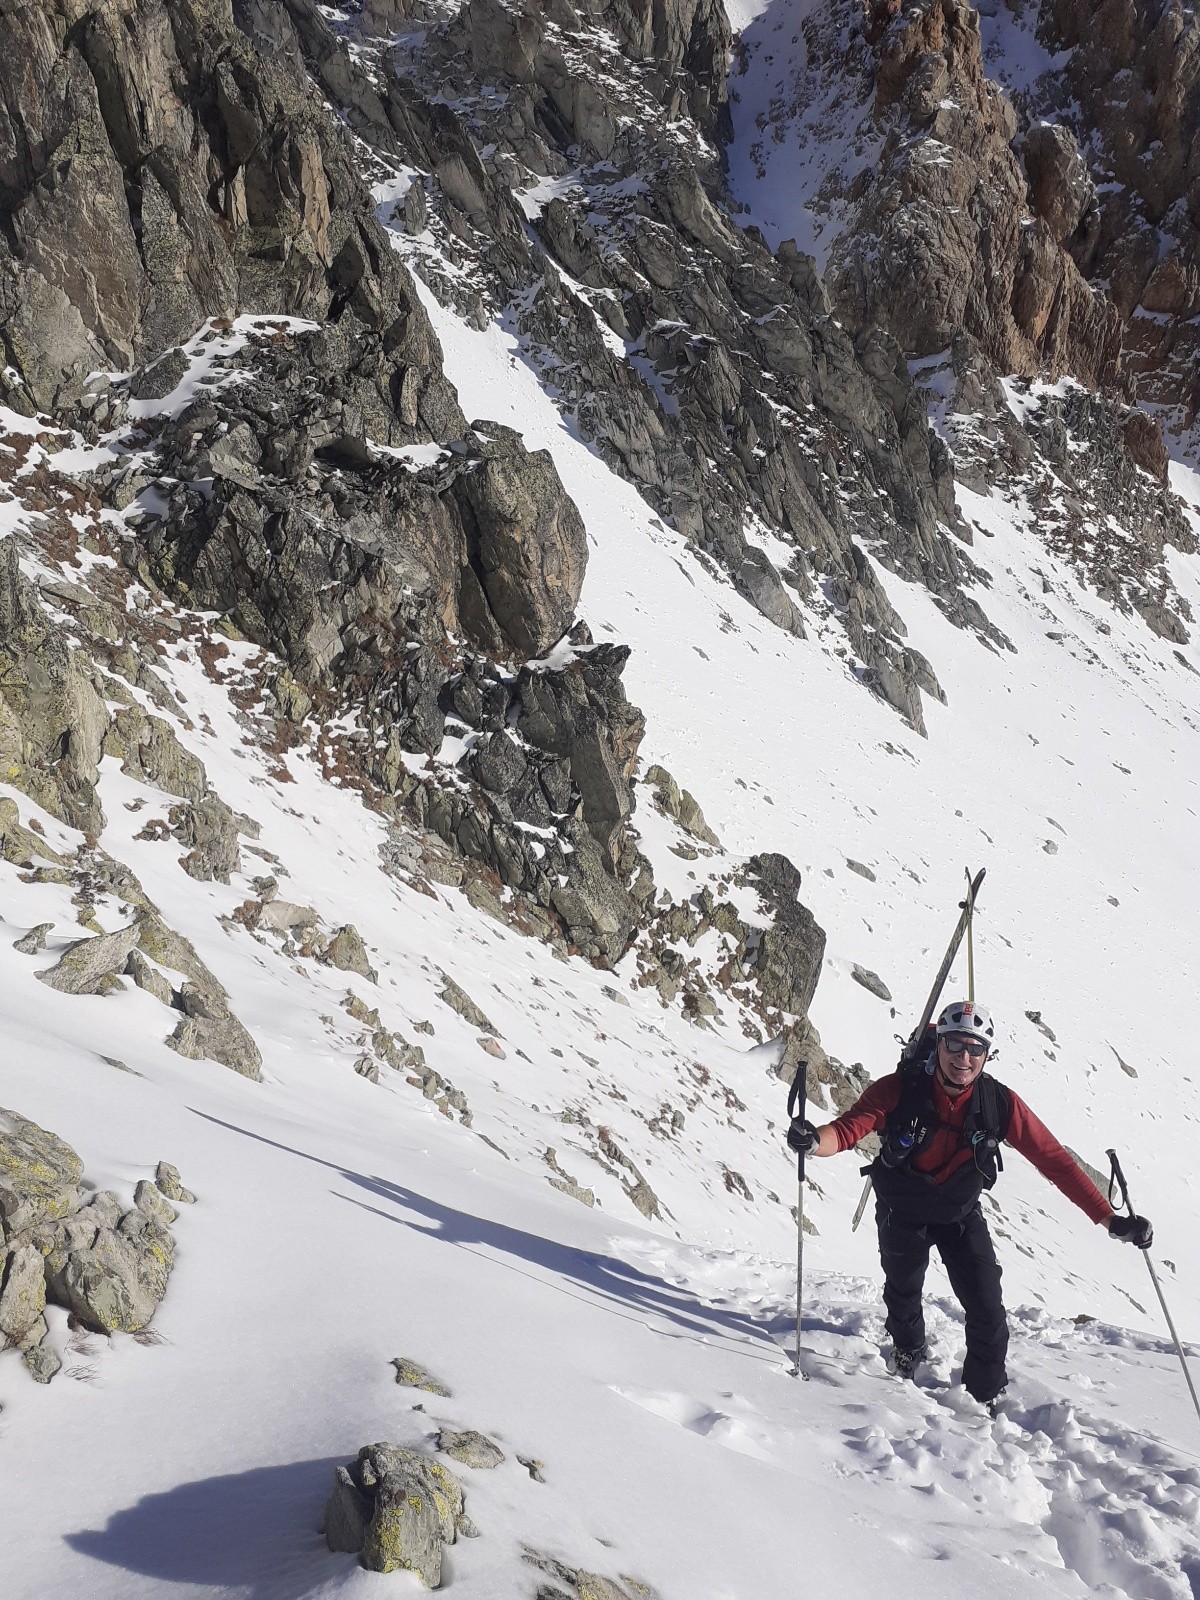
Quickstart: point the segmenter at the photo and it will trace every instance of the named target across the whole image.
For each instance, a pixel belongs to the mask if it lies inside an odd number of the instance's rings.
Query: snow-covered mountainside
[[[804,1069],[810,1117],[825,1122],[896,1061],[951,931],[968,869],[988,869],[973,941],[976,984],[998,1019],[997,1071],[1092,1169],[1119,1150],[1178,1329],[1200,1364],[1191,997],[1199,969],[1200,475],[1190,463],[1182,331],[1150,392],[1122,356],[1148,309],[1105,289],[1137,205],[1092,225],[1047,221],[1072,191],[1115,206],[1112,130],[1080,92],[1069,6],[780,4],[551,7],[130,1],[13,12],[5,27],[4,377],[0,386],[0,1312],[5,1594],[285,1596],[421,1593],[416,1572],[368,1572],[321,1536],[336,1473],[376,1440],[415,1452],[425,1579],[477,1600],[781,1600],[798,1592],[972,1594],[1191,1600],[1200,1590],[1200,1429],[1146,1269],[1013,1153],[984,1207],[1001,1255],[1013,1333],[1010,1401],[995,1422],[958,1384],[963,1318],[939,1264],[930,1269],[932,1360],[914,1385],[888,1374],[874,1230],[851,1231],[861,1160],[809,1164],[802,1383],[794,1376],[797,1169],[783,1142],[788,1084]],[[931,264],[916,248],[957,193],[970,217]],[[1036,129],[1071,127],[1058,167]]]

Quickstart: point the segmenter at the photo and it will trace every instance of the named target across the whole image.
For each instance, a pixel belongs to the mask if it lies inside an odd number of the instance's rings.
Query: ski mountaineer
[[[932,1246],[937,1248],[965,1315],[966,1356],[961,1379],[969,1392],[993,1413],[1007,1383],[1005,1363],[1009,1334],[1001,1292],[1001,1271],[979,1200],[983,1191],[991,1188],[1001,1167],[999,1144],[1007,1141],[1095,1222],[1105,1224],[1112,1237],[1148,1249],[1153,1231],[1145,1217],[1118,1215],[1067,1151],[1016,1094],[983,1070],[994,1040],[994,1023],[985,1007],[960,1000],[945,1007],[911,1062],[871,1084],[849,1111],[819,1128],[795,1117],[786,1138],[795,1153],[827,1157],[852,1148],[869,1133],[881,1134],[881,1150],[868,1169],[874,1189],[892,1370],[908,1378],[927,1354],[921,1291]]]

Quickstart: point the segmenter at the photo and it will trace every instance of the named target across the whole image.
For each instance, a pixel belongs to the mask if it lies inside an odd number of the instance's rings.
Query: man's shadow
[[[197,1110],[197,1115],[237,1133],[330,1169],[356,1188],[386,1204],[380,1205],[349,1194],[339,1197],[375,1215],[520,1272],[523,1264],[541,1271],[527,1274],[548,1286],[615,1315],[659,1324],[659,1331],[705,1343],[716,1339],[729,1342],[750,1358],[777,1362],[783,1354],[772,1336],[787,1328],[786,1314],[760,1318],[704,1301],[689,1290],[650,1275],[615,1256],[577,1249],[489,1218],[482,1218],[431,1199],[389,1179],[364,1175]]]
[[[105,1527],[68,1534],[66,1542],[80,1554],[162,1581],[240,1590],[251,1600],[299,1599],[328,1582],[330,1574],[321,1561],[320,1511],[342,1456],[258,1468],[181,1484],[164,1492],[146,1495],[130,1508],[113,1514]],[[642,1271],[612,1255],[583,1250],[439,1203],[389,1179],[367,1176],[198,1111],[197,1115],[247,1137],[330,1169],[360,1194],[333,1193],[370,1213],[519,1273],[612,1315],[654,1325],[663,1335],[706,1343],[718,1341],[738,1357],[777,1363],[783,1354],[771,1335],[783,1327],[783,1317],[760,1319],[701,1300],[690,1291]]]

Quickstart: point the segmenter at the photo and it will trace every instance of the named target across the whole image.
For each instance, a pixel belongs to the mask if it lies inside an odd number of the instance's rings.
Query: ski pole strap
[[[1110,1162],[1110,1175],[1108,1187],[1108,1198],[1111,1205],[1114,1201],[1114,1184],[1119,1186],[1123,1203],[1130,1215],[1134,1214],[1124,1174],[1115,1149],[1108,1149],[1106,1154]]]

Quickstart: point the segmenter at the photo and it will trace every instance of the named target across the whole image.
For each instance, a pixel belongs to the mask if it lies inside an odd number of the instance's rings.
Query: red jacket
[[[1094,1222],[1107,1224],[1114,1210],[1062,1145],[1010,1088],[1011,1114],[1005,1142],[1013,1146]],[[940,1123],[924,1152],[911,1159],[918,1170],[935,1175],[938,1182],[944,1182],[954,1171],[973,1158],[969,1147],[960,1147],[959,1139],[974,1089],[951,1100],[935,1076],[931,1081],[934,1108]],[[893,1073],[872,1083],[853,1106],[831,1124],[841,1152],[855,1145],[869,1133],[882,1131],[888,1115],[897,1106],[900,1097],[901,1075]]]

